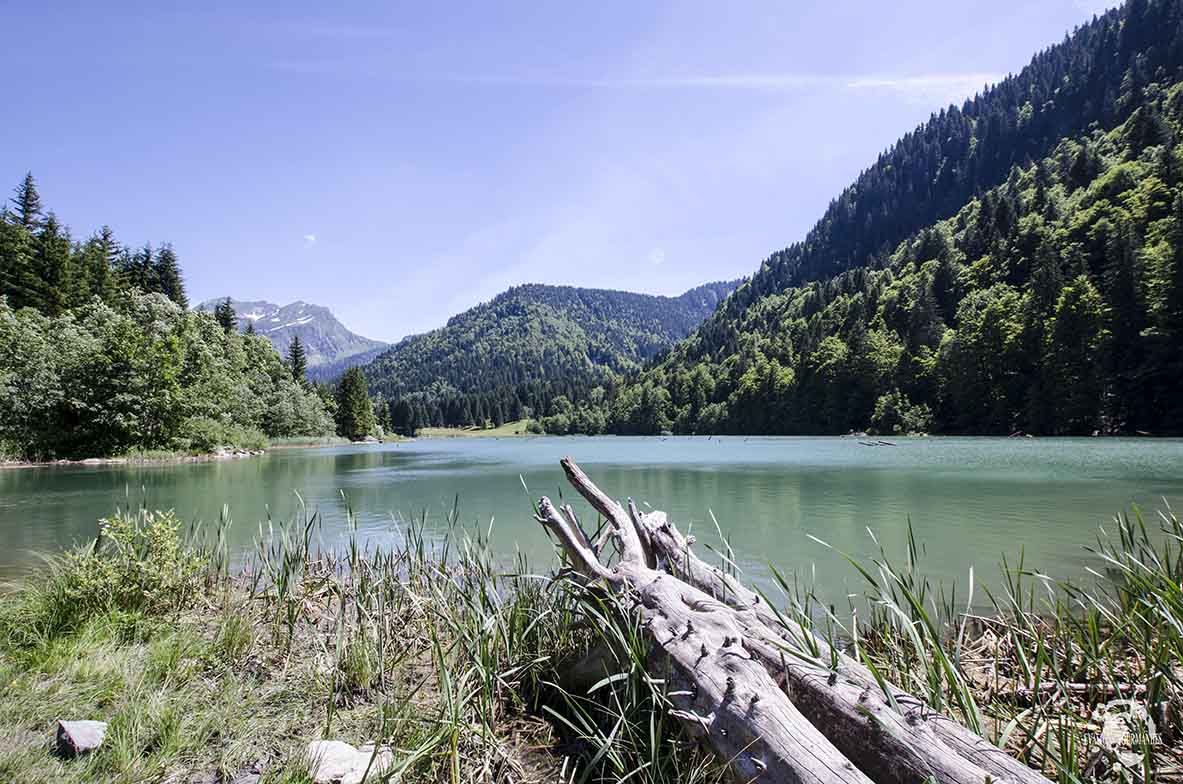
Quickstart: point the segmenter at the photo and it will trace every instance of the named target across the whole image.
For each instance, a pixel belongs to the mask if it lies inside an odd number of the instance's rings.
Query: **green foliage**
[[[414,422],[416,427],[485,425],[545,416],[553,417],[547,432],[598,432],[605,428],[605,413],[599,403],[583,405],[594,388],[610,389],[620,377],[635,372],[687,335],[735,288],[736,282],[708,284],[672,298],[615,291],[539,285],[517,286],[451,319],[444,328],[403,340],[364,368],[373,393],[395,404],[406,399],[414,416],[394,419]],[[584,411],[576,420],[553,407],[561,396]]]
[[[268,437],[261,430],[250,428],[208,417],[193,417],[185,421],[180,428],[177,443],[186,449],[198,454],[208,454],[222,447],[232,447],[254,450],[265,449],[268,444]]]
[[[302,384],[306,382],[307,368],[307,359],[304,347],[298,335],[293,334],[288,349],[287,360],[293,379]]]
[[[32,172],[28,172],[22,181],[17,187],[12,201],[15,212],[16,222],[25,229],[31,231],[38,227],[42,214],[42,207],[40,198]]]
[[[901,434],[924,433],[931,427],[932,413],[927,405],[913,405],[904,394],[897,389],[882,396],[876,401],[875,408],[871,418],[871,425],[875,432],[883,434]]]
[[[386,406],[391,427],[394,432],[409,437],[414,437],[420,425],[415,409],[408,400],[402,399],[397,402]]]
[[[365,377],[360,368],[354,367],[346,371],[338,386],[336,394],[336,417],[337,435],[356,440],[372,434],[375,429],[376,422],[371,401],[367,390]]]
[[[183,308],[188,308],[188,300],[184,290],[177,254],[171,245],[165,244],[159,251],[153,264],[154,282],[159,288],[160,292]]]
[[[214,645],[223,660],[229,663],[235,663],[242,659],[250,650],[255,642],[255,630],[250,620],[237,613],[229,613],[224,616],[219,625]]]
[[[17,648],[40,645],[78,629],[83,623],[100,614],[116,612],[115,619],[134,619],[139,614],[157,614],[178,611],[187,605],[201,588],[206,560],[182,541],[180,522],[172,512],[142,512],[137,515],[121,513],[102,521],[98,540],[67,555],[55,564],[45,579],[29,584],[0,619],[8,643]]]
[[[217,322],[227,334],[236,331],[237,318],[234,310],[229,298],[227,298],[217,305],[214,311],[214,317]]]
[[[607,430],[624,433],[657,433],[669,427],[683,433],[842,433],[865,428],[994,434],[1183,433],[1183,171],[1183,42],[1176,34],[1183,12],[1180,0],[1146,0],[1109,12],[1035,58],[1029,67],[957,108],[951,107],[899,141],[834,202],[804,241],[776,254],[705,323],[670,353],[609,394]]]
[[[17,187],[12,210],[0,210],[0,441],[6,454],[29,458],[89,457],[137,451],[209,450],[219,446],[262,447],[266,437],[319,436],[331,432],[331,423],[319,395],[292,381],[276,352],[264,340],[227,334],[208,316],[186,313],[187,301],[177,254],[171,245],[130,251],[120,246],[106,225],[87,242],[77,243],[52,212],[45,214],[31,174]]]
[[[15,311],[0,300],[0,439],[25,458],[95,457],[145,449],[206,451],[217,446],[262,447],[263,437],[319,436],[332,432],[332,423],[317,392],[293,381],[286,366],[265,338],[225,333],[208,314],[188,312],[161,295],[126,291],[114,295],[110,304],[96,300],[52,318],[32,309]]]
[[[149,245],[134,254],[119,246],[110,228],[105,226],[87,241],[77,243],[53,212],[45,213],[32,175],[28,174],[16,188],[11,210],[0,210],[0,296],[6,296],[13,308],[34,307],[52,317],[86,303],[94,296],[106,301],[119,292],[132,288],[162,294],[183,307],[188,305],[176,251],[167,243],[156,253]]]

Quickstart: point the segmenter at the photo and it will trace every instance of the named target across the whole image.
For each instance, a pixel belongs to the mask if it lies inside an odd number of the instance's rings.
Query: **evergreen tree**
[[[254,326],[254,322],[248,320],[247,325],[244,331],[246,335],[252,335],[252,336],[256,334],[256,330]]]
[[[40,279],[33,267],[32,238],[28,230],[15,219],[6,209],[0,212],[0,294],[7,296],[9,305],[14,309],[38,305],[41,300],[41,288]]]
[[[390,416],[392,429],[398,434],[410,437],[415,435],[418,425],[415,410],[407,399],[401,399],[395,403],[391,405],[391,412]]]
[[[155,277],[153,263],[154,252],[150,244],[147,244],[136,252],[124,252],[120,257],[119,265],[122,281],[127,287],[136,288],[146,293],[157,292],[161,289],[155,285]]]
[[[1100,292],[1083,274],[1065,286],[1056,304],[1050,327],[1048,362],[1055,380],[1055,393],[1058,398],[1056,409],[1057,432],[1070,435],[1088,435],[1098,428],[1102,395],[1101,382],[1104,363],[1103,356],[1110,336],[1105,324],[1109,318]]]
[[[109,226],[103,226],[98,233],[90,238],[83,248],[81,266],[86,270],[90,294],[109,302],[121,284],[118,273],[118,264],[120,249]]]
[[[369,435],[374,428],[375,420],[373,409],[368,393],[365,378],[360,368],[355,366],[346,371],[338,386],[336,397],[337,410],[336,415],[337,432],[340,436],[356,440]]]
[[[16,221],[29,232],[33,232],[40,226],[42,213],[42,205],[33,176],[30,171],[17,187],[12,201],[15,208]]]
[[[306,383],[307,365],[305,349],[298,335],[293,334],[289,345],[287,359],[288,363],[293,379],[300,383]]]
[[[171,244],[165,243],[156,255],[155,260],[151,262],[152,268],[152,280],[159,291],[183,308],[188,308],[188,302],[176,253]]]
[[[237,325],[237,319],[234,308],[229,297],[225,299],[215,307],[214,316],[225,332],[229,334],[236,331]]]
[[[55,316],[80,303],[83,298],[83,289],[72,260],[70,239],[54,214],[50,213],[43,222],[34,244],[34,266],[40,278],[41,290],[39,307],[48,315]]]

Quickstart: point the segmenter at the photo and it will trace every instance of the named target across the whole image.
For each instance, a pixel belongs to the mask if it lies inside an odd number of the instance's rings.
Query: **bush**
[[[204,417],[194,417],[183,423],[182,434],[178,441],[180,447],[198,453],[209,453],[220,447],[228,447],[246,449],[264,449],[269,444],[266,435],[260,430]]]
[[[873,432],[881,434],[901,434],[925,432],[931,427],[932,413],[930,408],[923,404],[912,404],[905,394],[897,389],[890,393],[883,395],[877,400],[870,424]]]
[[[182,541],[180,522],[173,512],[143,512],[137,515],[118,513],[114,517],[101,520],[100,536],[97,540],[54,563],[47,578],[33,581],[15,597],[0,619],[5,638],[17,647],[31,646],[74,631],[91,618],[104,613],[144,615],[174,612],[188,605],[201,586],[206,559]]]
[[[262,433],[279,437],[328,435],[334,426],[318,393],[293,380],[281,357],[264,337],[226,333],[210,314],[190,312],[159,294],[125,292],[107,302],[96,300],[52,318],[28,308],[16,312],[0,297],[0,429],[4,450],[32,459],[93,457],[139,451],[190,449],[207,451],[218,446],[263,447]]]

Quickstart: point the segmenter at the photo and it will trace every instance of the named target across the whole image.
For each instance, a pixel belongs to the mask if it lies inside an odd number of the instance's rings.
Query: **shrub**
[[[180,522],[173,512],[143,512],[137,515],[118,513],[114,517],[101,520],[100,536],[96,541],[67,555],[53,563],[47,579],[33,581],[17,595],[0,619],[0,627],[8,641],[18,647],[34,645],[74,631],[91,618],[104,613],[156,614],[177,611],[188,604],[201,586],[206,559],[182,541]]]
[[[200,453],[209,453],[221,447],[227,447],[247,449],[264,449],[269,444],[266,435],[261,431],[256,429],[205,417],[194,417],[184,423],[181,438],[177,440],[181,448]]]
[[[926,432],[932,424],[932,411],[926,404],[912,404],[905,394],[897,389],[890,393],[883,395],[877,400],[870,424],[873,432],[884,434],[901,434]]]

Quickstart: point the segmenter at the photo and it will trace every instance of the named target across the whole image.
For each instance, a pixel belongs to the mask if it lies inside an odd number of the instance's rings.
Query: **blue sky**
[[[226,294],[284,302],[300,299],[330,306],[354,331],[386,341],[441,325],[449,316],[519,282],[550,282],[674,294],[703,282],[750,274],[769,253],[801,238],[837,193],[886,146],[938,109],[1021,67],[1038,51],[1110,4],[1103,0],[830,2],[362,3],[193,3],[172,14],[160,3],[48,1],[0,7],[0,63],[7,83],[0,133],[0,176],[13,185],[32,169],[47,203],[82,237],[107,222],[125,243],[174,242],[193,301]]]

